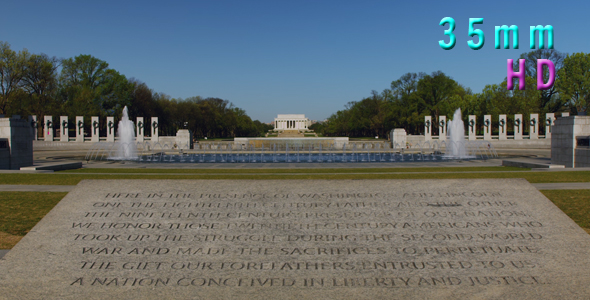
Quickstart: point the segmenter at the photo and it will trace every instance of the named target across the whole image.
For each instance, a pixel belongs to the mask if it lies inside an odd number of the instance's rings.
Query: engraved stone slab
[[[524,179],[462,180],[117,180],[84,180],[72,191],[17,245],[0,262],[0,298],[16,299],[403,299],[587,299],[590,293],[590,237]]]

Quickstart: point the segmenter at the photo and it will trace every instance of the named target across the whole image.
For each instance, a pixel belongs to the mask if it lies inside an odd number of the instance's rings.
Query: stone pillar
[[[522,138],[523,121],[522,114],[515,114],[514,123],[514,139],[517,140],[521,140]]]
[[[551,131],[552,126],[554,125],[555,119],[554,113],[548,113],[546,114],[545,125],[545,137],[546,139],[550,139],[552,134]]]
[[[46,116],[48,115],[44,116],[44,140],[47,141],[53,141],[54,133],[54,126],[52,116]]]
[[[29,117],[29,123],[30,123],[32,128],[32,132],[33,136],[32,137],[33,141],[35,141],[37,140],[38,132],[38,123],[37,116],[35,115],[33,115]]]
[[[425,120],[424,125],[425,126],[424,131],[425,137],[425,141],[430,141],[432,138],[432,131],[431,133],[432,127],[432,120],[431,122],[432,117],[430,116],[425,116]]]
[[[115,126],[114,117],[110,116],[111,117],[107,117],[107,137],[106,141],[109,142],[114,142],[115,140],[116,131],[115,130]]]
[[[33,165],[33,142],[31,124],[28,120],[17,118],[14,116],[11,118],[0,118],[0,169],[18,170],[22,167],[25,167]]]
[[[193,149],[192,145],[193,135],[191,131],[187,129],[179,129],[176,135],[176,142],[178,149],[184,149],[182,150]]]
[[[84,130],[84,125],[83,116],[76,116],[76,142],[84,142],[85,131]]]
[[[407,134],[404,128],[397,128],[393,130],[392,144],[392,148],[396,148],[396,143],[398,147],[402,148],[406,148],[406,140]]]
[[[569,117],[570,115],[570,113],[568,112],[562,112],[561,115],[561,117]]]
[[[551,164],[563,165],[567,168],[586,167],[590,167],[590,150],[587,145],[590,134],[590,116],[573,116],[569,117],[564,117],[556,119],[552,129],[551,148]]]
[[[99,142],[100,140],[100,136],[99,131],[100,133],[100,128],[99,117],[97,116],[92,116],[91,119],[91,142]]]
[[[68,125],[68,116],[60,116],[60,124],[59,122],[60,130],[60,142],[68,142],[69,138]]]
[[[158,117],[152,117],[151,120],[151,139],[152,143],[155,143],[159,141],[159,134],[158,129],[159,125],[158,121]]]
[[[491,115],[484,115],[484,124],[483,122],[484,128],[484,140],[489,141],[493,140],[492,139],[492,122]]]
[[[439,140],[446,140],[446,128],[447,124],[446,120],[446,116],[439,116],[439,124],[438,122],[439,128]]]
[[[469,115],[468,127],[468,139],[471,140],[476,140],[476,116],[474,115]]]
[[[501,114],[503,115],[499,115],[499,140],[506,140],[507,138],[507,132],[506,134],[507,128],[507,119],[505,114]]]
[[[531,113],[529,122],[530,126],[529,129],[529,133],[530,139],[538,139],[538,135],[539,121],[538,114],[532,114]]]
[[[142,117],[137,117],[136,122],[136,142],[143,142],[144,140],[145,131],[144,130],[144,118]]]

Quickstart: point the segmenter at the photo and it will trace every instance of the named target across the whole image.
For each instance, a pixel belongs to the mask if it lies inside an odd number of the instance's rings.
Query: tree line
[[[90,55],[81,55],[71,58],[61,59],[43,54],[30,54],[28,50],[14,51],[7,42],[0,42],[0,115],[36,115],[39,121],[46,115],[60,116],[67,115],[71,121],[76,116],[85,116],[86,132],[90,132],[90,116],[97,116],[101,118],[101,135],[106,135],[106,116],[113,116],[120,120],[123,107],[128,106],[130,117],[145,117],[145,133],[151,132],[149,117],[159,117],[158,129],[161,135],[175,135],[177,130],[183,128],[191,129],[196,137],[208,137],[213,138],[243,136],[260,136],[273,127],[251,119],[243,109],[236,107],[227,100],[216,98],[191,97],[186,99],[174,98],[162,93],[155,92],[144,83],[134,78],[129,79],[115,70],[109,67],[108,63]],[[40,122],[39,126],[45,125]]]
[[[481,93],[474,93],[441,71],[430,73],[407,73],[391,83],[390,87],[381,92],[373,91],[369,97],[348,103],[345,108],[333,114],[324,122],[314,124],[311,128],[326,136],[370,137],[375,136],[385,137],[392,128],[403,128],[410,134],[424,134],[424,116],[432,116],[436,121],[440,115],[451,116],[458,107],[462,109],[464,121],[467,121],[468,115],[476,115],[480,118],[479,131],[483,130],[481,117],[485,114],[492,114],[492,120],[498,120],[498,114],[507,114],[509,124],[506,128],[512,130],[514,114],[522,114],[526,121],[531,113],[538,113],[541,118],[547,113],[558,112],[570,112],[574,114],[585,114],[590,100],[590,54],[578,53],[567,55],[557,51],[548,49],[541,49],[522,54],[520,58],[526,60],[526,82],[524,90],[519,90],[516,77],[514,80],[515,88],[508,91],[506,78],[499,84],[486,85]],[[556,66],[556,77],[554,86],[548,90],[537,90],[536,73],[537,59],[550,59]],[[544,74],[546,83],[548,80],[548,70],[545,66]],[[438,132],[438,122],[433,122],[434,132]],[[515,71],[519,62],[515,61]],[[493,130],[498,131],[496,123]]]
[[[68,115],[72,121],[75,116],[84,116],[86,132],[90,132],[90,116],[99,116],[101,120],[101,136],[106,134],[106,116],[114,116],[120,120],[123,107],[128,106],[132,118],[140,116],[145,118],[145,132],[151,132],[149,117],[158,116],[160,135],[174,135],[179,128],[191,129],[196,137],[216,138],[242,136],[261,136],[273,127],[250,118],[243,109],[236,107],[227,100],[216,98],[191,97],[186,99],[176,98],[152,90],[145,83],[133,78],[128,78],[109,67],[108,63],[90,55],[80,55],[72,58],[60,59],[43,54],[31,54],[26,49],[16,52],[5,42],[0,42],[0,115],[37,115],[39,121],[46,115]],[[522,54],[520,58],[526,60],[526,89],[520,91],[516,78],[514,90],[507,90],[506,78],[502,83],[486,85],[481,93],[474,93],[441,71],[430,73],[406,73],[381,92],[372,91],[370,96],[358,101],[349,102],[344,109],[333,114],[324,122],[314,124],[310,128],[326,136],[370,137],[375,136],[385,137],[392,128],[405,128],[409,134],[424,134],[424,116],[433,116],[435,121],[442,115],[450,116],[456,108],[461,108],[465,122],[470,114],[480,116],[491,113],[493,120],[497,120],[499,114],[508,114],[508,129],[512,128],[513,114],[521,113],[526,119],[530,113],[538,113],[543,117],[545,113],[569,111],[574,114],[585,113],[590,99],[590,54],[578,53],[567,55],[554,50],[542,49]],[[556,83],[550,90],[536,90],[536,59],[549,59],[556,65]],[[438,122],[433,122],[433,131],[437,131]],[[545,83],[549,73],[545,70]],[[479,121],[479,130],[484,129]]]

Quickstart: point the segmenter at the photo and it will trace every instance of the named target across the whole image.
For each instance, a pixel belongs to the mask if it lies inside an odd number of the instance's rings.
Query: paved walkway
[[[539,190],[561,190],[582,189],[589,189],[590,191],[590,182],[577,182],[575,183],[533,183],[532,185]]]

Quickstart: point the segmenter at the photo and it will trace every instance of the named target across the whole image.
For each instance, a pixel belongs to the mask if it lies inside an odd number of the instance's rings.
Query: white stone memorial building
[[[311,121],[305,117],[305,114],[278,114],[277,118],[274,119],[274,131],[295,130],[308,130],[308,128],[311,124]]]

